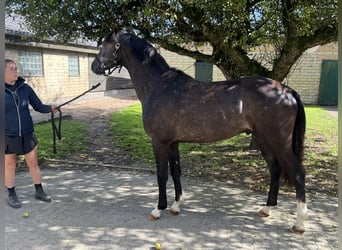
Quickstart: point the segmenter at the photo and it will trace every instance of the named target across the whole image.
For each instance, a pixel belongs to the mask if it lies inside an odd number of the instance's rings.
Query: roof
[[[25,20],[25,18],[19,15],[15,14],[14,14],[10,16],[8,15],[6,15],[5,20],[5,34],[17,35],[21,36],[22,35],[27,35],[32,36],[35,34],[34,33],[30,31],[30,29],[26,23]]]
[[[23,36],[30,37],[34,37],[35,34],[34,34],[30,28],[28,23],[26,23],[25,17],[22,16],[17,14],[11,14],[10,16],[8,15],[5,16],[5,35]],[[77,39],[79,40],[73,42],[71,41],[67,44],[80,45],[93,47],[97,47],[97,42],[84,39]],[[52,37],[49,41],[55,41]]]

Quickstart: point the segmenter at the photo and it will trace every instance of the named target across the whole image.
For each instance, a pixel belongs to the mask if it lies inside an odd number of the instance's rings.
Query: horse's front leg
[[[180,159],[179,154],[179,147],[178,143],[174,143],[170,146],[168,156],[171,173],[173,179],[175,191],[175,201],[169,210],[170,214],[174,215],[178,215],[180,211],[180,206],[182,203],[184,199],[184,197],[182,193],[182,188],[180,179],[181,175]]]
[[[167,208],[167,202],[166,185],[168,178],[168,146],[152,140],[152,144],[156,162],[157,172],[157,176],[159,191],[159,195],[157,207],[152,211],[149,217],[151,220],[155,220],[160,218],[161,214],[161,211]]]

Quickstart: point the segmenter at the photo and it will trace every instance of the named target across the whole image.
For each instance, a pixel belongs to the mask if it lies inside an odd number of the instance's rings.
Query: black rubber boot
[[[35,194],[35,199],[41,200],[45,202],[51,202],[52,199],[51,198],[48,194],[45,193],[43,189],[41,184],[35,184],[36,193]]]
[[[18,198],[15,191],[14,187],[12,188],[8,188],[9,193],[8,200],[8,205],[13,208],[19,208],[21,207],[21,203]]]

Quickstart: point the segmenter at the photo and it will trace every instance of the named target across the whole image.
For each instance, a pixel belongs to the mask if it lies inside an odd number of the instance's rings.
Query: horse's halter
[[[107,63],[103,62],[102,63],[96,54],[95,59],[99,61],[101,65],[100,66],[105,72],[105,76],[109,76],[111,74],[117,69],[119,69],[119,74],[123,65],[119,65],[117,61],[118,55],[118,53],[117,53],[120,47],[120,43],[118,41],[114,41],[116,42],[114,46],[114,50],[112,54],[112,57],[113,59]],[[113,67],[110,66],[113,65]]]

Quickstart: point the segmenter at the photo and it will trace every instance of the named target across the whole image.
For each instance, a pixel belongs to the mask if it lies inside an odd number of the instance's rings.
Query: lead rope
[[[58,124],[58,126],[56,126],[54,112],[51,112],[51,121],[53,136],[53,151],[56,155],[57,152],[56,145],[56,138],[58,138],[58,140],[61,140],[61,134],[62,116],[62,112],[60,108],[63,106],[64,106],[81,97],[87,93],[95,89],[99,86],[100,86],[101,82],[97,83],[99,84],[94,85],[88,90],[79,95],[64,103],[56,107],[59,113]],[[106,78],[102,81],[103,82]]]
[[[105,74],[105,78],[100,82],[95,85],[94,85],[88,90],[79,95],[64,103],[58,106],[57,109],[59,113],[58,123],[58,127],[56,126],[55,121],[54,112],[51,112],[51,120],[53,135],[53,151],[56,155],[57,152],[56,145],[56,138],[58,138],[58,140],[61,140],[61,133],[62,115],[62,111],[59,109],[63,106],[68,104],[72,102],[89,92],[95,89],[99,86],[101,85],[101,83],[108,79],[109,75],[111,75],[114,71],[118,69],[118,73],[120,73],[122,68],[121,64],[111,69],[108,69],[106,73]]]

